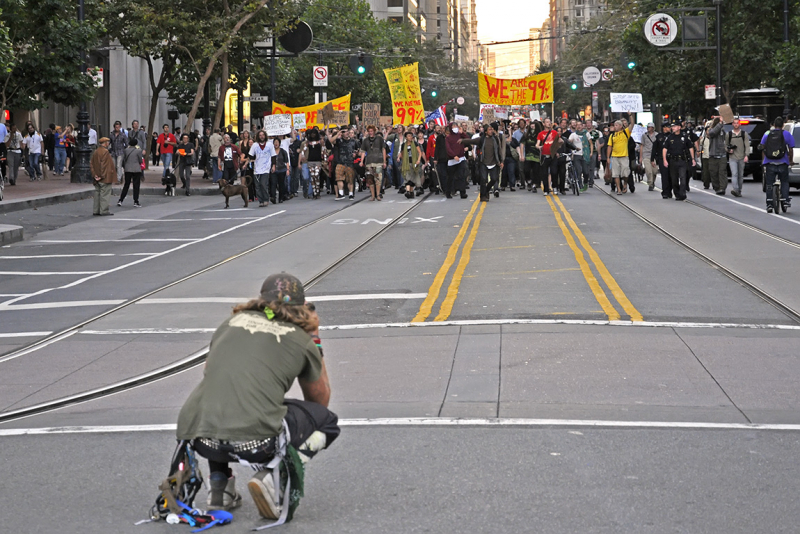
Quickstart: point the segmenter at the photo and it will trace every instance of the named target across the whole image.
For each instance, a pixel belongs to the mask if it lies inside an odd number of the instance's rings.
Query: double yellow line
[[[465,271],[471,257],[471,252],[487,203],[482,203],[476,199],[466,217],[456,238],[449,248],[444,262],[437,273],[425,299],[421,305],[417,314],[410,322],[424,322],[432,313],[433,307],[438,299],[446,277],[455,261],[459,249],[466,235],[477,209],[478,213],[468,237],[445,297],[434,320],[435,321],[444,321],[449,317],[458,294],[459,287]]]
[[[620,320],[620,314],[609,299],[594,274],[585,258],[583,251],[576,243],[572,235],[562,219],[562,214],[583,248],[587,253],[592,263],[597,270],[613,297],[632,321],[643,321],[642,315],[632,304],[572,218],[568,211],[557,196],[547,196],[547,200],[559,226],[571,249],[590,288],[601,307],[611,321]],[[560,209],[556,208],[556,203]]]

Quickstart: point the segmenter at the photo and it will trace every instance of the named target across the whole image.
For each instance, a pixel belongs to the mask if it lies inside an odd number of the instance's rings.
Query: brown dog
[[[240,195],[244,201],[245,208],[249,206],[248,197],[248,188],[244,185],[229,185],[226,180],[223,179],[218,182],[220,190],[225,197],[225,208],[229,208],[229,198],[235,196]]]

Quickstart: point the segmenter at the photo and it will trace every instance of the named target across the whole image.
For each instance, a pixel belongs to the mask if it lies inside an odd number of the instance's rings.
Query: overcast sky
[[[540,27],[549,14],[549,0],[476,0],[476,10],[478,22],[478,40],[482,43],[528,38],[530,28],[536,28]],[[529,74],[529,48],[528,43],[516,43],[518,44],[491,47],[496,54],[498,76],[509,77]]]

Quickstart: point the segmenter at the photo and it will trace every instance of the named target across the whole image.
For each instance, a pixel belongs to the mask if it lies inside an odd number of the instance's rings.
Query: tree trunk
[[[225,52],[221,58],[222,63],[221,70],[221,75],[220,90],[218,95],[217,104],[213,125],[213,128],[223,128],[222,122],[224,115],[224,110],[225,96],[230,85],[229,80],[230,76],[228,58],[228,52]]]
[[[158,80],[156,83],[152,61],[149,56],[145,58],[148,66],[149,80],[152,92],[150,106],[148,121],[146,128],[149,128],[149,135],[146,142],[147,146],[143,147],[146,152],[145,162],[148,169],[149,168],[152,155],[150,154],[151,150],[151,141],[152,133],[160,131],[160,125],[155,125],[155,119],[160,92],[166,87],[166,84],[172,70],[172,62],[166,59],[162,60],[162,69]]]
[[[261,9],[266,5],[269,0],[259,0],[258,4],[250,11],[239,19],[232,29],[226,41],[215,52],[209,59],[204,73],[198,83],[196,92],[192,107],[187,118],[187,130],[194,120],[202,100],[206,83],[210,78],[216,63],[224,53],[226,53],[231,42],[238,33],[241,28]]]

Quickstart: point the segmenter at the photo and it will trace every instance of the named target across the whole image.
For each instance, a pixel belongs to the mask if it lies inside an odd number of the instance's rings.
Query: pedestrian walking
[[[416,142],[413,131],[407,130],[404,136],[404,140],[401,145],[398,158],[400,165],[405,187],[405,197],[412,200],[415,196],[415,189],[421,185],[421,173],[422,151]]]
[[[128,145],[128,141],[126,133],[122,129],[122,123],[119,121],[115,121],[110,137],[111,141],[109,150],[115,161],[117,172],[117,183],[122,183],[124,176],[124,171],[122,163],[124,155],[125,149]]]
[[[143,164],[145,161],[145,151],[139,147],[139,136],[131,136],[129,145],[125,150],[123,159],[124,177],[124,183],[117,205],[121,207],[126,196],[132,183],[133,185],[133,193],[134,207],[141,207],[139,200],[140,182],[143,175]]]
[[[682,201],[686,199],[686,191],[688,187],[688,173],[693,171],[695,164],[695,147],[689,136],[681,131],[681,122],[674,122],[672,126],[672,132],[665,141],[661,156],[665,167],[669,170],[672,191],[668,192],[664,187],[662,194],[663,199],[670,198],[673,193],[677,201]]]
[[[174,151],[177,144],[176,138],[170,131],[169,125],[164,124],[162,128],[162,132],[157,139],[158,151],[163,168],[162,178],[167,178],[170,172]]]
[[[745,167],[749,160],[748,155],[751,140],[749,134],[745,131],[741,129],[741,121],[737,118],[733,120],[732,129],[727,135],[726,144],[726,149],[728,153],[728,162],[731,172],[731,194],[736,197],[741,197],[744,173]]]
[[[642,141],[639,146],[638,155],[638,163],[643,167],[645,174],[649,191],[653,191],[655,186],[655,179],[657,167],[651,157],[654,145],[656,141],[655,126],[652,122],[647,124],[646,132],[642,136]]]
[[[138,120],[132,120],[131,127],[127,133],[128,141],[129,145],[134,137],[137,139],[137,146],[140,151],[142,151],[145,163],[147,160],[147,154],[148,144],[147,139],[148,137],[144,127],[140,127],[140,124]]]
[[[268,136],[264,130],[259,130],[256,135],[256,141],[250,149],[250,156],[254,163],[254,184],[256,191],[256,196],[259,202],[259,207],[267,207],[269,200],[269,188],[270,176],[272,165],[272,160],[275,155],[274,144],[268,141]]]
[[[219,167],[219,154],[220,148],[223,144],[223,138],[218,127],[209,138],[209,163],[212,173],[212,182],[216,183],[223,177]]]
[[[524,173],[527,190],[536,194],[541,178],[541,149],[537,147],[537,139],[538,135],[543,129],[541,121],[534,121],[526,130],[522,138],[522,143],[524,147],[525,160],[524,165]]]
[[[725,143],[725,138],[723,130],[723,123],[720,116],[712,117],[711,125],[707,132],[707,136],[709,140],[709,151],[708,155],[709,171],[711,183],[717,195],[725,195],[728,183],[727,172],[727,151]]]
[[[664,164],[664,160],[662,156],[662,152],[667,139],[670,134],[670,123],[665,121],[661,125],[662,131],[655,138],[650,156],[651,162],[653,162],[658,166],[659,174],[661,178],[662,198],[672,198],[672,186],[668,168]]]
[[[383,171],[386,165],[386,145],[383,137],[377,134],[377,128],[373,125],[367,125],[367,135],[363,140],[361,146],[361,161],[360,165],[366,169],[365,177],[371,196],[371,201],[381,200],[382,181]]]
[[[112,185],[115,181],[117,176],[116,166],[115,162],[108,149],[111,141],[109,137],[102,137],[98,143],[99,145],[91,157],[90,166],[95,186],[93,209],[93,216],[108,216],[113,214],[109,212],[109,201],[112,191]]]
[[[254,143],[250,136],[250,132],[246,130],[241,133],[241,135],[238,146],[240,153],[240,183],[248,189],[248,198],[249,202],[254,202],[255,198],[255,186],[253,176],[253,166],[250,157],[250,152]],[[248,181],[248,176],[251,179]]]
[[[628,178],[631,173],[629,155],[629,142],[631,135],[631,128],[630,123],[626,128],[621,120],[614,121],[614,131],[609,136],[607,152],[611,168],[611,177],[613,181],[612,192],[615,188],[618,195],[622,195],[628,191],[627,182]]]
[[[47,129],[42,133],[43,141],[43,156],[46,156],[46,163],[50,171],[54,171],[55,161],[55,147],[56,125],[51,123]]]
[[[5,141],[7,160],[7,174],[9,185],[15,186],[20,166],[22,161],[22,155],[23,139],[15,124],[11,124]]]
[[[55,175],[59,176],[63,175],[66,162],[66,144],[67,146],[66,134],[60,125],[56,125],[54,133],[54,157],[55,155],[54,169]]]
[[[273,138],[273,148],[274,154],[272,158],[272,163],[270,179],[270,187],[269,191],[270,197],[270,201],[274,204],[281,203],[287,198],[286,185],[286,177],[290,162],[288,153],[285,149],[281,148],[281,140],[277,138]]]
[[[359,145],[357,140],[352,137],[352,131],[348,128],[342,128],[340,131],[333,135],[328,136],[329,149],[332,149],[336,155],[336,165],[335,176],[338,189],[338,194],[336,200],[343,200],[345,197],[344,186],[347,185],[349,199],[354,200],[354,182],[355,176],[354,161]],[[399,168],[399,158],[396,168]],[[398,154],[399,150],[394,153]]]
[[[464,199],[468,198],[466,191],[467,186],[466,181],[468,166],[466,159],[465,145],[460,141],[472,138],[466,133],[461,131],[459,127],[454,123],[450,123],[446,131],[445,143],[447,154],[447,172],[446,193],[454,194],[460,191],[460,198]]]
[[[505,137],[497,135],[498,122],[494,122],[486,126],[485,132],[475,139],[461,139],[461,144],[475,146],[479,148],[475,163],[479,166],[480,178],[480,201],[489,202],[491,192],[499,182],[501,172],[505,165],[504,160],[507,145]],[[494,193],[495,197],[499,197],[499,192],[495,188]]]
[[[238,176],[239,164],[241,159],[238,147],[233,143],[230,135],[226,133],[223,137],[223,143],[218,150],[218,167],[221,172],[221,179],[225,179],[229,186],[234,184]]]
[[[536,148],[540,149],[542,161],[540,167],[541,174],[540,178],[543,184],[544,196],[548,196],[552,191],[552,184],[554,177],[557,181],[557,175],[558,171],[557,164],[557,154],[552,152],[553,143],[559,138],[558,133],[552,126],[552,122],[550,118],[544,118],[542,131],[538,133]]]
[[[185,133],[181,135],[180,142],[176,147],[177,153],[177,163],[178,175],[181,181],[186,196],[190,196],[191,177],[193,160],[195,149],[194,145],[190,140],[189,135]]]
[[[40,160],[44,144],[42,136],[38,133],[32,123],[27,123],[27,135],[23,138],[24,146],[27,150],[28,155],[26,168],[31,181],[42,180],[44,176],[40,167]]]

